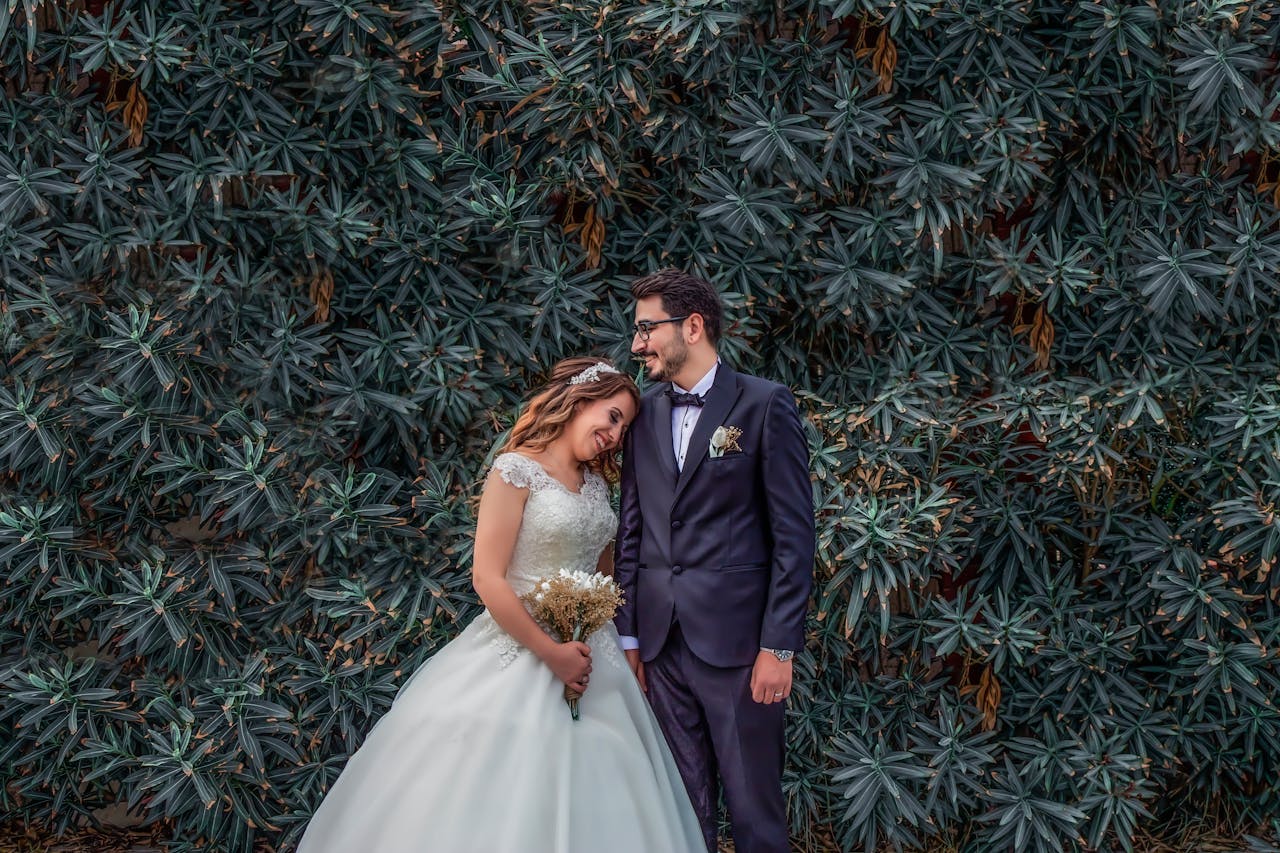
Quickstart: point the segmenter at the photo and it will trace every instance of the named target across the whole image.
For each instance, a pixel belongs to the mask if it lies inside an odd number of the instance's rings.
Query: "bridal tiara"
[[[608,363],[603,362],[599,362],[586,368],[568,380],[569,385],[578,385],[598,381],[603,373],[620,373],[620,371]]]

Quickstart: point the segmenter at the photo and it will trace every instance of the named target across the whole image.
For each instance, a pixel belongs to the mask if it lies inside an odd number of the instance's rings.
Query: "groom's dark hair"
[[[710,282],[676,268],[666,268],[637,279],[631,285],[632,296],[637,300],[656,295],[660,297],[663,310],[672,317],[697,313],[703,318],[706,334],[713,345],[717,344],[721,336],[723,307],[716,290]]]

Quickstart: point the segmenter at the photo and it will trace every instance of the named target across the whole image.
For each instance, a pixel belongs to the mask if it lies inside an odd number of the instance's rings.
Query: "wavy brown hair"
[[[609,398],[621,392],[629,393],[638,410],[640,403],[640,393],[634,381],[626,373],[600,372],[596,380],[575,384],[570,384],[570,379],[596,364],[613,365],[606,359],[595,357],[570,357],[556,363],[545,386],[535,393],[519,416],[499,452],[526,450],[537,453],[561,436],[582,403]],[[618,482],[621,467],[620,448],[598,456],[586,464],[611,483]]]

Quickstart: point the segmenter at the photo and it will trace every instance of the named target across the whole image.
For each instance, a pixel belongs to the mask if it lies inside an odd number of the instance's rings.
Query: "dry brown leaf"
[[[539,100],[545,95],[552,91],[553,86],[548,84],[533,92],[528,95],[508,110],[504,117],[510,118],[520,111],[526,106],[535,101]]]
[[[144,138],[144,130],[149,112],[149,105],[136,80],[130,87],[123,108],[123,120],[129,131],[129,143],[133,148],[141,145]]]
[[[580,243],[587,256],[586,261],[587,265],[593,268],[599,268],[606,234],[605,220],[597,212],[596,205],[588,201],[583,208],[578,202],[571,201],[565,208],[562,228],[566,234],[577,234]],[[573,221],[578,210],[585,210],[580,221]]]
[[[587,210],[585,219],[579,235],[580,241],[587,254],[587,264],[594,269],[600,267],[602,251],[606,233],[604,221],[597,213],[594,206],[590,206]]]
[[[1037,308],[1030,330],[1030,344],[1037,355],[1036,364],[1036,370],[1045,370],[1049,369],[1051,352],[1055,337],[1055,327],[1044,306],[1042,305]]]
[[[898,52],[896,46],[890,37],[887,28],[872,24],[864,20],[858,31],[857,42],[853,53],[860,59],[870,59],[871,66],[880,79],[878,90],[882,95],[891,92],[898,56]],[[874,46],[867,46],[867,38],[870,32],[876,33]]]
[[[983,715],[983,722],[982,727],[984,731],[994,731],[998,724],[998,711],[1002,696],[1002,689],[991,665],[986,665],[980,678],[976,696],[978,708]]]
[[[310,280],[309,296],[316,308],[315,317],[316,322],[327,322],[330,315],[330,308],[334,287],[334,281],[331,271],[325,268],[317,272]]]
[[[872,56],[872,67],[880,78],[879,93],[888,94],[892,88],[898,55],[897,48],[890,37],[887,29],[881,29]]]
[[[1036,354],[1035,366],[1036,370],[1047,370],[1051,363],[1051,355],[1052,347],[1056,337],[1055,327],[1044,306],[1038,306],[1031,323],[1023,323],[1014,327],[1014,333],[1019,335],[1024,334],[1028,335],[1030,346]]]

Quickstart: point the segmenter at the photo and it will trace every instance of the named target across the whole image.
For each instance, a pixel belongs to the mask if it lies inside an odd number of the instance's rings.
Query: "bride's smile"
[[[629,394],[619,393],[607,398],[595,400],[582,404],[575,418],[566,427],[565,438],[575,450],[574,455],[580,462],[587,462],[602,454],[616,450],[620,445],[627,425],[635,416],[636,406]]]

